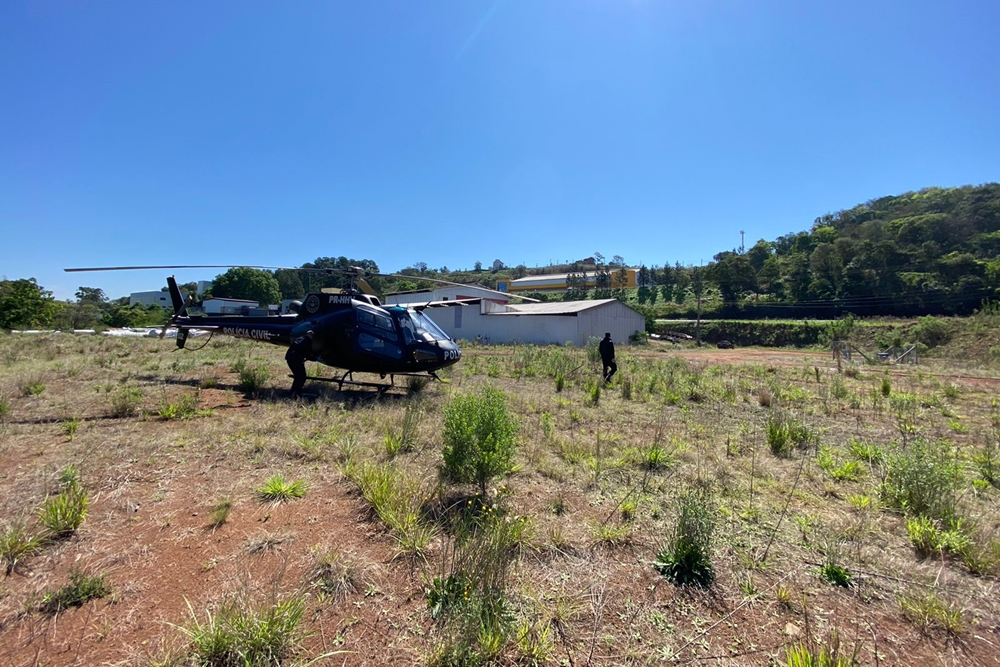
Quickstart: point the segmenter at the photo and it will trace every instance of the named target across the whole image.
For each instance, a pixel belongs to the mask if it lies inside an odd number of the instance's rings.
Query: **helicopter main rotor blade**
[[[433,278],[403,274],[389,274],[373,272],[360,267],[335,267],[327,268],[305,267],[288,267],[257,265],[231,264],[229,265],[168,265],[146,266],[88,267],[64,268],[65,272],[86,272],[109,271],[140,270],[195,269],[247,268],[263,270],[278,270],[299,271],[329,275],[344,275],[357,283],[361,290],[370,295],[376,294],[372,288],[362,278],[367,277],[378,277],[394,279],[402,278],[423,281],[458,287],[473,287],[510,298],[516,298],[530,302],[539,302],[536,299],[491,289],[477,284],[467,284]]]
[[[377,294],[367,282],[362,278],[358,277],[353,279],[353,282],[360,288],[362,292],[371,296],[377,296]]]
[[[64,272],[112,271],[133,270],[155,270],[178,269],[232,268],[247,268],[279,270],[287,267],[280,267],[251,265],[236,264],[232,265],[172,265],[150,266],[130,266],[108,267],[97,267],[65,268]]]
[[[401,274],[386,274],[370,273],[369,275],[388,278],[402,278],[411,279],[417,281],[427,281],[457,287],[473,287],[477,289],[487,291],[510,298],[516,298],[531,302],[539,302],[539,300],[532,298],[488,288],[482,286],[477,284],[468,284],[420,276]]]

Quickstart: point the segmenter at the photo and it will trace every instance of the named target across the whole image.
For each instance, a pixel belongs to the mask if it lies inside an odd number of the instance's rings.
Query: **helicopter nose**
[[[440,348],[442,355],[442,360],[447,364],[454,363],[461,359],[461,351],[457,344],[452,341],[440,342]]]

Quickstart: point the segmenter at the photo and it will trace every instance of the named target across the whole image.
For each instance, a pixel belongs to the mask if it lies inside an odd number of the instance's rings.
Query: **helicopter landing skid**
[[[394,379],[396,375],[415,377],[424,377],[442,381],[435,372],[423,373],[405,373],[389,374],[390,381],[388,384],[376,382],[368,382],[353,380],[353,371],[349,371],[342,376],[330,378],[309,376],[307,380],[311,381],[326,382],[333,383],[338,385],[338,391],[342,391],[345,385],[359,387],[364,387],[376,389],[378,394],[382,394],[390,389],[395,388]]]

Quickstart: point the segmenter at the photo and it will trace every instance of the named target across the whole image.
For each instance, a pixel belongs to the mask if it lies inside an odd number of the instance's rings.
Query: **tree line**
[[[508,267],[496,259],[486,271],[478,260],[470,271],[435,270],[418,261],[391,278],[375,277],[368,281],[376,292],[416,290],[435,286],[428,277],[493,288],[499,279],[517,279],[531,274],[566,273],[568,289],[562,294],[532,294],[543,299],[617,298],[635,303],[655,315],[704,299],[715,302],[716,313],[723,316],[832,318],[848,312],[860,315],[966,314],[1000,295],[1000,183],[928,189],[873,200],[816,218],[809,230],[757,241],[753,246],[719,252],[707,266],[683,266],[678,262],[636,269],[636,288],[627,288],[627,264],[618,254],[607,260],[600,252],[583,260],[544,268]],[[171,313],[157,306],[129,306],[127,297],[110,301],[99,288],[80,286],[75,301],[58,301],[32,278],[0,281],[0,329],[37,327],[84,328],[95,326],[144,326],[164,323]],[[205,297],[245,298],[271,305],[326,288],[344,288],[345,276],[286,269],[274,271],[234,268],[216,276]],[[375,260],[320,256],[298,268],[342,269],[357,266],[378,274]],[[195,284],[183,286],[182,291],[193,295]]]

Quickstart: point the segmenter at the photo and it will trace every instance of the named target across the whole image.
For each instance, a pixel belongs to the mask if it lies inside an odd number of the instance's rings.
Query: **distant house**
[[[528,276],[520,279],[497,281],[497,290],[504,292],[517,293],[559,291],[563,291],[569,288],[569,273]],[[636,269],[625,268],[625,282],[622,286],[617,283],[621,269],[611,267],[608,271],[610,282],[609,287],[636,287]],[[596,271],[581,271],[577,275],[583,278],[583,286],[588,289],[596,287]]]

